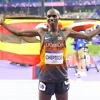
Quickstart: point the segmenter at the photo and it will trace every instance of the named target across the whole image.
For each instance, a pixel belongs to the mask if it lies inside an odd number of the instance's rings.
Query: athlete
[[[4,22],[3,18],[2,17],[1,24],[1,25],[14,34],[15,34],[18,36],[22,36],[33,37],[38,36],[40,37],[41,45],[40,55],[41,59],[40,64],[40,68],[39,85],[39,100],[51,100],[52,95],[54,95],[55,93],[56,100],[68,100],[68,92],[70,84],[69,83],[68,74],[66,70],[67,70],[66,63],[66,39],[69,37],[75,38],[88,39],[94,36],[99,33],[100,33],[100,28],[97,29],[87,34],[83,34],[82,32],[76,32],[66,27],[64,28],[58,28],[58,20],[60,19],[60,15],[59,11],[53,8],[47,11],[47,18],[48,28],[46,29],[42,28],[44,27],[33,29],[35,30],[26,30],[20,31],[16,30],[8,25]]]

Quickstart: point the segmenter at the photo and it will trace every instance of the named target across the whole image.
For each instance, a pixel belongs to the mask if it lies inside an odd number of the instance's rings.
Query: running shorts
[[[65,81],[61,82],[39,82],[39,88],[38,86],[39,90],[40,91],[41,91],[47,94],[47,95],[60,94],[61,94],[69,90],[70,85],[69,81]]]

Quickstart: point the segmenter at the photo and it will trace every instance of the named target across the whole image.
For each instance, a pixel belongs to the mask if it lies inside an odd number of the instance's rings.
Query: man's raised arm
[[[5,17],[2,17],[0,20],[0,24],[6,29],[12,33],[19,36],[26,36],[30,37],[35,36],[39,36],[39,34],[37,30],[36,29],[32,30],[23,30],[21,31],[17,30],[10,26],[5,23]]]
[[[69,37],[82,39],[87,39],[87,40],[91,38],[100,33],[100,27],[98,27],[98,28],[88,33],[84,32],[86,33],[81,32],[71,31],[71,34],[70,32]]]

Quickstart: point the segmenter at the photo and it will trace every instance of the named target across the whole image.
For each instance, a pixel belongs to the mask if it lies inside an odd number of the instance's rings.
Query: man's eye
[[[47,15],[48,18],[52,17],[50,16],[52,15]]]
[[[54,15],[47,15],[48,18],[52,17],[55,18],[58,16]]]
[[[52,16],[55,18],[58,16],[54,15]]]

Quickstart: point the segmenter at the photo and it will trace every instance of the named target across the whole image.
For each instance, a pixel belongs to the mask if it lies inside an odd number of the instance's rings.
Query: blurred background
[[[53,7],[59,10],[62,16],[60,17],[65,18],[82,18],[80,19],[89,18],[99,19],[100,17],[100,0],[0,0],[0,15],[2,14],[6,14],[8,16],[32,16],[45,17],[46,12],[49,8]]]

